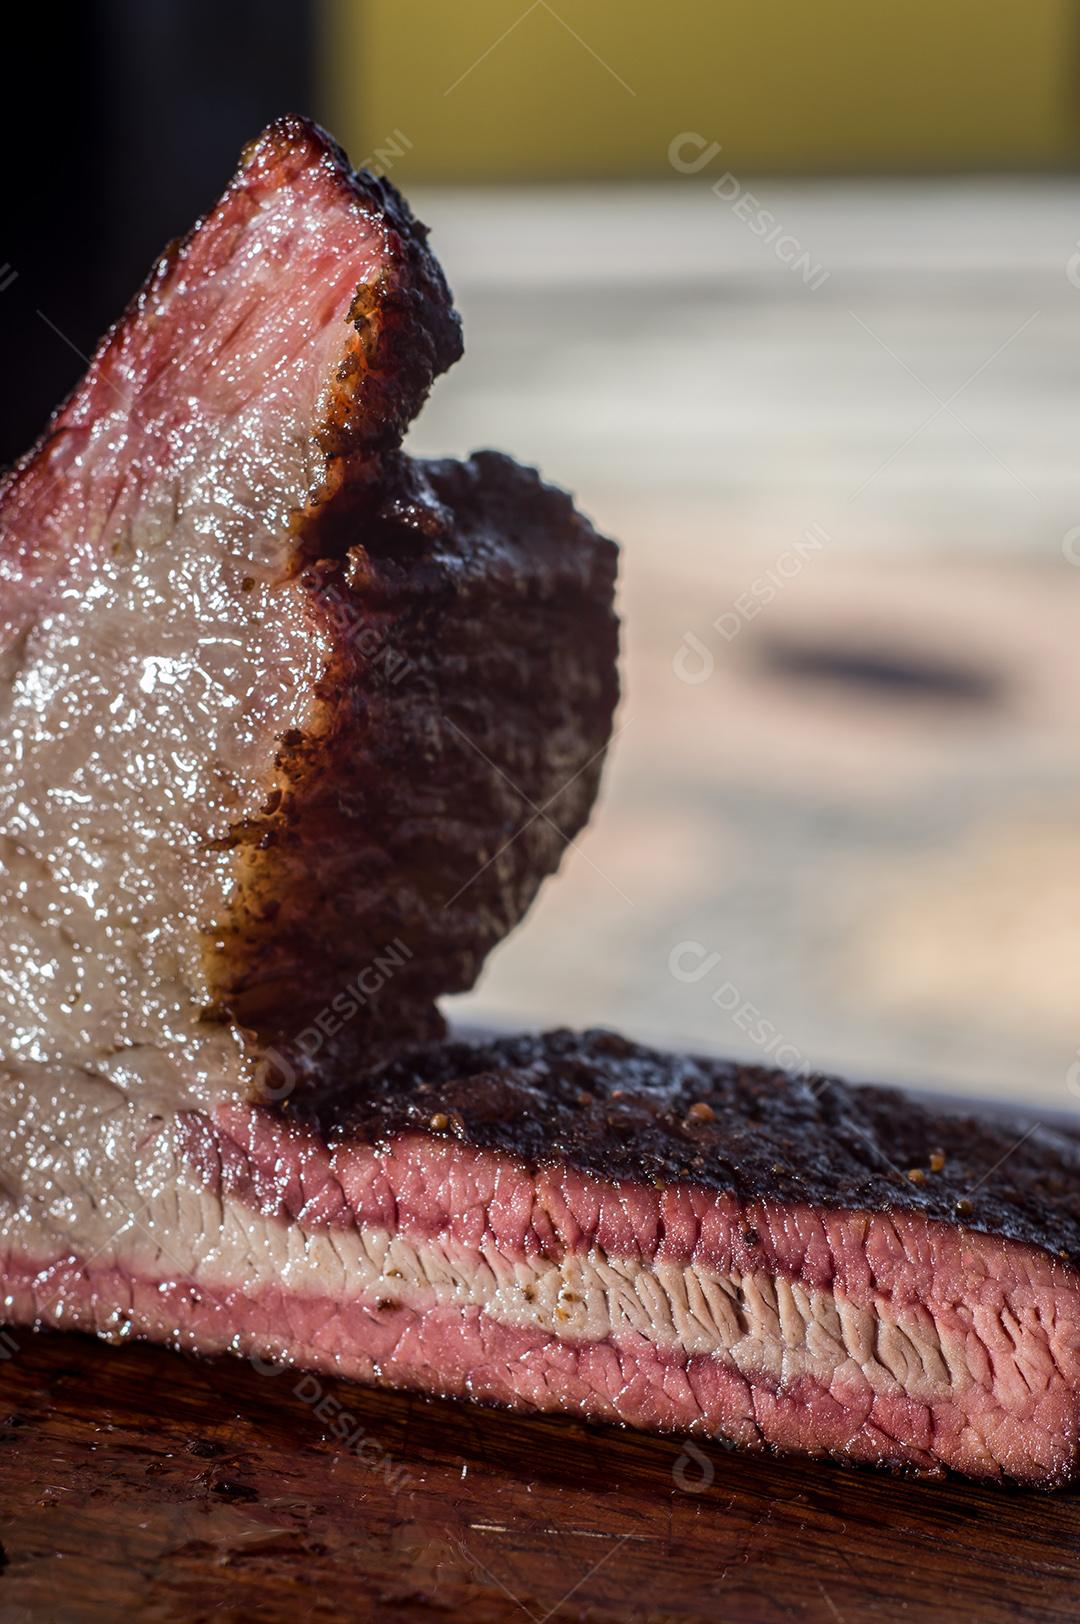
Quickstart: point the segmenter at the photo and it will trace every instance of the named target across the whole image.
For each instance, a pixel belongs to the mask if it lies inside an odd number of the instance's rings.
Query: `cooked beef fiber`
[[[0,1277],[7,1319],[286,1362],[421,1391],[912,1469],[1056,1485],[1077,1473],[1080,1385],[1080,1137],[1008,1130],[931,1113],[893,1094],[649,1052],[606,1033],[439,1045],[435,998],[470,985],[487,951],[518,920],[592,805],[615,700],[614,551],[561,495],[499,455],[417,465],[397,445],[433,379],[459,353],[458,323],[422,230],[387,185],[359,176],[312,125],[284,119],[252,145],[219,204],[160,264],[38,446],[0,485]]]
[[[471,986],[489,949],[516,924],[592,806],[616,697],[615,548],[533,473],[489,452],[463,463],[414,463],[394,449],[436,375],[460,355],[459,323],[423,230],[388,183],[351,173],[343,156],[313,125],[287,117],[251,144],[225,194],[188,237],[165,254],[38,445],[0,484],[0,1066],[84,1069],[173,1103],[230,1087],[272,1093],[296,1079],[335,1021],[363,1056],[442,1031],[434,998]]]
[[[296,1096],[291,1111],[234,1100],[164,1118],[136,1110],[105,1084],[18,1091],[6,1104],[5,1181],[22,1192],[3,1224],[7,1302],[14,1321],[77,1326],[110,1337],[144,1336],[203,1353],[225,1350],[419,1391],[722,1439],[738,1445],[1052,1487],[1077,1473],[1080,1378],[1080,1137],[1037,1131],[1015,1150],[1018,1131],[929,1111],[895,1093],[656,1053],[603,1032],[438,1045],[398,1058],[356,1088]]]

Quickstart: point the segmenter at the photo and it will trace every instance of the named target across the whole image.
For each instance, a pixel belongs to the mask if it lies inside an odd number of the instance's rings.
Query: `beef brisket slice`
[[[37,446],[0,486],[0,1076],[30,1065],[89,1070],[166,1100],[259,1085],[264,1047],[283,1053],[339,995],[356,1012],[349,1029],[355,1046],[439,1031],[432,998],[470,985],[488,948],[515,923],[589,811],[615,697],[614,549],[538,478],[491,454],[462,465],[415,466],[393,449],[436,375],[460,354],[459,323],[422,229],[387,183],[351,174],[341,153],[311,124],[284,118],[251,145],[226,193],[185,241],[167,252]]]
[[[5,1294],[12,1318],[297,1364],[373,1382],[723,1439],[739,1445],[1054,1486],[1077,1472],[1080,1383],[1080,1143],[1075,1135],[1017,1131],[930,1111],[894,1093],[655,1053],[604,1033],[545,1037],[432,1047],[394,1061],[357,1090],[296,1099],[292,1113],[233,1101],[163,1119],[89,1078],[80,1087],[26,1079],[5,1106]]]
[[[420,1035],[434,1023],[434,998],[471,987],[487,953],[514,927],[587,819],[597,793],[616,700],[618,627],[612,608],[617,550],[576,513],[570,499],[500,454],[484,451],[465,463],[386,458],[377,490],[329,509],[313,534],[318,544],[299,581],[333,652],[318,687],[325,720],[310,736],[287,737],[280,750],[282,796],[234,831],[240,879],[229,922],[217,945],[229,975],[224,1007],[280,1051],[266,1083],[280,1091],[294,1074],[324,1079],[338,1067],[351,1080],[379,1042]]]

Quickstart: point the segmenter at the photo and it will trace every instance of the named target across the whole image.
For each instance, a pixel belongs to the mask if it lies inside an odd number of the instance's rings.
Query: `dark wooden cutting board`
[[[949,1621],[1075,1620],[1080,1610],[1080,1494],[1043,1495],[945,1483],[919,1483],[819,1464],[748,1459],[711,1446],[690,1459],[679,1442],[511,1416],[284,1373],[263,1374],[241,1360],[197,1361],[145,1346],[109,1347],[82,1337],[20,1333],[0,1370],[0,1501],[4,1554],[0,1582],[0,1624],[42,1620],[217,1620],[382,1619],[729,1621]]]

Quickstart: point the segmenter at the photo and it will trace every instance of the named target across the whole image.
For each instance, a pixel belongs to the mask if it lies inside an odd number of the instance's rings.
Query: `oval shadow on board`
[[[973,708],[990,708],[1002,702],[1008,684],[1002,671],[974,662],[942,657],[924,651],[846,641],[823,641],[773,636],[760,640],[756,656],[766,675],[784,680],[817,681],[885,699],[936,701]]]

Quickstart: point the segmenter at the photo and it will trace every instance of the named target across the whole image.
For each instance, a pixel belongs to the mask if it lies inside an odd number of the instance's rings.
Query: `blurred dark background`
[[[0,393],[0,466],[26,449],[59,399],[74,385],[85,366],[76,349],[87,355],[136,289],[157,252],[212,203],[244,142],[280,111],[313,105],[314,8],[297,0],[82,0],[78,4],[16,6],[5,20],[5,56],[11,72],[23,78],[23,94],[0,97],[0,130],[7,161],[0,248],[0,284],[17,274],[0,296],[0,346],[7,376],[19,382]]]

